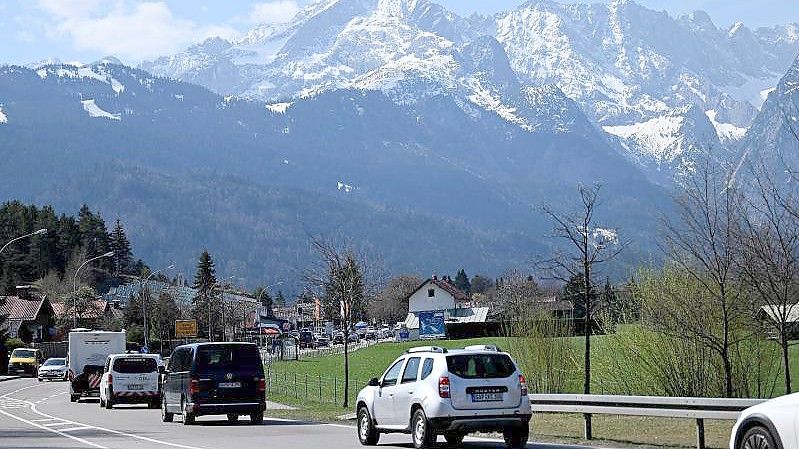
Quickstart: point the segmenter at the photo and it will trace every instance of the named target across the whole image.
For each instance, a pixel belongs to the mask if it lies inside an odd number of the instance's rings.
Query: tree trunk
[[[348,408],[349,382],[349,377],[348,354],[348,340],[349,338],[348,331],[345,331],[344,340],[344,390],[343,407]]]
[[[729,349],[726,345],[722,352],[722,359],[724,372],[725,388],[725,397],[730,398],[734,397],[733,396],[732,367],[729,354]]]
[[[789,348],[787,332],[784,323],[781,327],[781,345],[783,362],[784,370],[786,394],[791,394],[792,392],[790,371],[789,358]]]
[[[584,300],[585,309],[584,326],[585,341],[584,348],[584,394],[590,394],[591,386],[591,364],[590,339],[592,331],[592,302],[591,295],[592,291],[591,280],[591,265],[587,259],[588,249],[586,240],[584,248],[583,262],[584,286],[585,295]]]

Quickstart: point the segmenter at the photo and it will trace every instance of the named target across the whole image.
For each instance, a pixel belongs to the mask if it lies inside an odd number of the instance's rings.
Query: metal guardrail
[[[585,422],[584,435],[586,440],[592,439],[591,415],[596,414],[685,418],[695,419],[697,428],[697,449],[705,449],[704,419],[736,420],[743,409],[762,403],[766,399],[740,399],[718,398],[639,396],[551,394],[533,394],[529,396],[533,412],[546,413],[583,413]]]

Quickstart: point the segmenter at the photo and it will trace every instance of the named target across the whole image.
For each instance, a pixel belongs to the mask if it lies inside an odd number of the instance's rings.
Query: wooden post
[[[590,414],[584,414],[584,434],[585,440],[592,440],[592,421],[591,419],[592,415]]]
[[[701,417],[696,419],[697,431],[697,449],[705,449],[705,436],[704,421]]]

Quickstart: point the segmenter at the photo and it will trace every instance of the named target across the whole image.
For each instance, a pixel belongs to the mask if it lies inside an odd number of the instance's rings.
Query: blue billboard
[[[444,311],[424,311],[419,313],[419,339],[437,339],[446,337],[446,331],[444,315]]]

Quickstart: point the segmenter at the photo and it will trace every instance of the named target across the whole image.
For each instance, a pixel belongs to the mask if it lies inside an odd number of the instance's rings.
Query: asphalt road
[[[267,447],[277,449],[349,449],[362,448],[358,441],[354,426],[335,424],[323,424],[276,419],[266,418],[263,425],[251,426],[242,416],[240,424],[228,424],[225,417],[200,417],[195,426],[183,426],[178,415],[173,423],[161,423],[159,411],[139,406],[120,406],[112,410],[101,409],[96,399],[74,404],[69,402],[66,382],[38,382],[34,379],[18,379],[0,382],[0,448],[26,449],[31,448],[48,448],[147,449],[151,448],[210,449],[226,448],[243,449]],[[393,448],[412,448],[409,435],[383,435],[379,446]],[[466,438],[463,448],[504,448],[501,442]],[[543,444],[529,444],[530,449],[575,449],[575,447]]]

